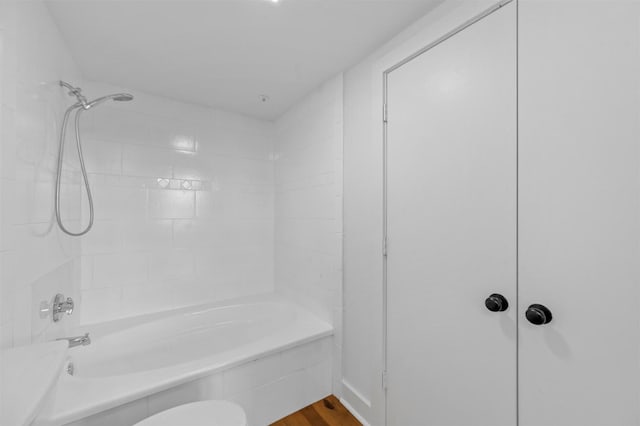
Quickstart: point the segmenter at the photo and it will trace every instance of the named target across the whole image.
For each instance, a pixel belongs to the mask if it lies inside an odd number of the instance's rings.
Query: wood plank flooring
[[[275,422],[270,426],[362,426],[360,422],[346,409],[334,395],[329,396],[306,407],[286,417]]]

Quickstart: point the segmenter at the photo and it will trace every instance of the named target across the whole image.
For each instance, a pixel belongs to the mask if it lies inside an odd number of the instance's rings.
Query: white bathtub
[[[78,331],[91,333],[92,343],[88,346],[69,349],[75,369],[74,375],[61,374],[53,404],[38,417],[35,425],[58,425],[68,423],[143,399],[186,383],[200,381],[196,398],[221,397],[224,389],[238,389],[233,374],[224,373],[228,383],[224,386],[215,384],[224,379],[221,373],[260,359],[269,360],[266,372],[252,373],[262,377],[266,375],[277,382],[291,364],[303,361],[287,359],[286,350],[326,342],[298,356],[307,359],[315,353],[323,352],[322,358],[331,357],[330,336],[333,331],[331,326],[300,307],[274,295],[270,295],[201,306],[111,323],[86,327]],[[150,409],[147,399],[144,412],[137,412],[135,418],[143,418],[162,408]],[[171,406],[183,401],[171,401],[163,405]],[[317,363],[326,362],[318,358]]]

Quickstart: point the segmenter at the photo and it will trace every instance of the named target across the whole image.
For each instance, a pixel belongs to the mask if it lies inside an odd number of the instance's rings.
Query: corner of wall
[[[342,348],[342,272],[343,144],[343,76],[341,72],[318,87],[276,121],[276,137],[274,146],[275,206],[275,288],[277,292],[303,306],[334,326],[333,353],[333,393],[341,396],[342,378],[341,370]]]

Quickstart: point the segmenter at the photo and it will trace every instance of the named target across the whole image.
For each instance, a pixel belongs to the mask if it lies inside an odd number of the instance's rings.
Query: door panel
[[[387,180],[388,255],[387,260],[387,365],[388,369],[387,412],[388,424],[393,426],[512,425],[516,423],[516,38],[516,6],[509,4],[388,74]],[[504,312],[489,312],[483,302],[492,292],[504,295],[512,305]]]
[[[635,1],[571,1],[521,0],[519,6],[519,308],[521,316],[531,303],[541,303],[551,310],[554,319],[547,325],[535,326],[523,319],[520,323],[520,426],[622,426],[639,424],[639,351],[638,288],[640,284],[640,26],[639,2]]]

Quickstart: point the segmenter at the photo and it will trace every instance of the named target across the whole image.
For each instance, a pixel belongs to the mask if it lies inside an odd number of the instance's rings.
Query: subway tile
[[[280,354],[276,354],[245,363],[237,367],[224,372],[223,379],[223,392],[226,394],[235,394],[270,383],[278,379],[284,375],[285,367],[284,362]]]
[[[16,260],[17,282],[22,283],[29,283],[71,259],[79,254],[79,248],[77,240],[73,240],[58,230],[54,223],[35,224],[13,225],[16,242]],[[69,226],[75,228],[76,224],[70,222]]]
[[[292,372],[301,369],[307,368],[321,363],[327,360],[331,359],[332,351],[331,338],[325,338],[295,347],[282,353],[283,363],[287,368],[286,372]]]
[[[308,404],[312,403],[321,399],[332,393],[332,384],[333,380],[332,373],[332,360],[330,358],[304,370],[304,392],[306,401],[312,401],[307,403]]]
[[[172,245],[172,220],[152,220],[138,219],[121,222],[123,238],[123,247],[128,250],[149,250],[170,249]]]
[[[164,280],[174,278],[178,278],[193,277],[195,272],[195,261],[193,252],[186,249],[172,249],[174,250],[155,251],[150,254],[150,263],[149,274],[151,280]]]
[[[15,113],[14,109],[2,103],[0,114],[1,121],[0,126],[0,177],[7,179],[13,179],[15,176],[16,139],[15,122]]]
[[[103,105],[99,108],[96,108],[89,111],[92,120],[86,130],[92,137],[96,137],[113,142],[131,144],[143,144],[149,137],[148,115],[129,110],[117,106]]]
[[[184,190],[149,190],[148,208],[149,216],[155,219],[186,219],[195,217],[195,192]]]
[[[249,186],[239,185],[231,187],[224,193],[225,197],[225,216],[229,218],[246,219],[267,219],[272,220],[274,213],[274,197],[273,188],[261,186]]]
[[[227,194],[220,191],[195,191],[196,203],[196,216],[199,218],[213,219],[218,218],[223,218],[227,209],[227,204],[225,201]]]
[[[87,324],[106,321],[121,317],[122,291],[122,287],[110,287],[108,288],[102,288],[82,290],[80,302],[82,305],[82,323]]]
[[[13,326],[13,342],[14,346],[19,346],[31,343],[31,322],[33,310],[32,302],[31,285],[21,284],[16,286],[14,297],[14,302],[15,306],[26,307],[21,309],[14,309],[14,312],[12,320]]]
[[[237,159],[228,157],[215,157],[211,159],[212,175],[224,185],[229,184],[247,184],[270,185],[273,183],[273,162],[266,160]]]
[[[122,184],[120,179],[117,183],[102,182],[99,184],[92,184],[92,190],[96,220],[110,220],[140,218],[145,218],[147,211],[147,191],[142,185],[126,186]],[[83,194],[82,199],[83,203],[82,210],[84,216],[88,217],[88,208],[87,199]]]
[[[103,254],[94,256],[92,287],[96,288],[105,287],[121,286],[145,282],[148,277],[148,254],[144,252],[119,252],[111,254]]]
[[[336,211],[339,206],[340,202],[336,197],[336,188],[332,185],[323,185],[302,189],[278,192],[276,196],[278,200],[276,210],[276,216],[292,218],[307,218],[330,219],[336,218]]]
[[[337,225],[335,220],[296,218],[286,218],[278,217],[275,224],[276,232],[276,240],[280,243],[295,247],[313,250],[327,254],[338,253],[341,243],[341,237],[335,232]]]
[[[332,363],[331,368],[331,393],[335,395],[340,399],[343,395],[343,385],[342,381],[343,377],[342,366],[342,347],[338,346],[334,344],[333,347]]]
[[[306,383],[305,373],[302,370],[286,376],[276,381],[263,386],[254,390],[253,405],[253,412],[256,420],[261,424],[269,424],[315,401],[309,401],[308,392],[305,391]]]
[[[0,324],[6,324],[12,320],[14,316],[14,302],[17,284],[16,282],[15,259],[15,254],[11,252],[0,252]]]
[[[13,343],[13,323],[9,322],[4,324],[0,324],[0,350],[7,349],[14,346]]]
[[[198,180],[209,180],[215,177],[215,169],[210,162],[202,156],[195,152],[187,151],[175,151],[173,154],[173,177],[177,179]]]
[[[82,254],[80,257],[80,277],[79,275],[80,283],[80,289],[83,290],[89,289],[92,287],[93,277],[93,266],[94,256]]]
[[[96,220],[91,230],[81,239],[82,253],[86,255],[117,252],[122,247],[122,234],[120,224],[115,221],[108,221]]]
[[[196,142],[194,132],[191,125],[176,118],[159,116],[148,114],[147,119],[149,127],[149,132],[143,143],[146,145],[187,152],[195,152],[196,148]]]
[[[130,176],[140,176],[156,178],[163,178],[172,177],[172,168],[173,152],[169,150],[148,148],[143,146],[133,145],[124,145],[122,157],[122,174]]]
[[[216,232],[216,225],[210,221],[199,219],[187,219],[183,220],[173,220],[173,239],[174,247],[179,248],[186,248],[203,249],[217,245],[222,243]]]
[[[105,141],[94,138],[87,138],[83,143],[83,152],[85,156],[85,160],[87,171],[91,173],[98,173],[120,175],[122,172],[122,145],[118,143]]]
[[[0,251],[6,251],[15,248],[16,244],[15,231],[13,226],[16,221],[16,205],[15,198],[16,198],[14,181],[4,179],[0,179]]]
[[[14,194],[15,222],[17,224],[45,223],[52,219],[53,209],[53,197],[55,185],[51,182],[28,182],[21,181],[13,183],[15,190]]]
[[[145,282],[147,283],[136,285],[127,285],[121,289],[122,297],[119,308],[119,316],[122,317],[136,316],[163,310],[175,308],[176,304],[171,293],[171,286],[165,283],[155,282]]]

